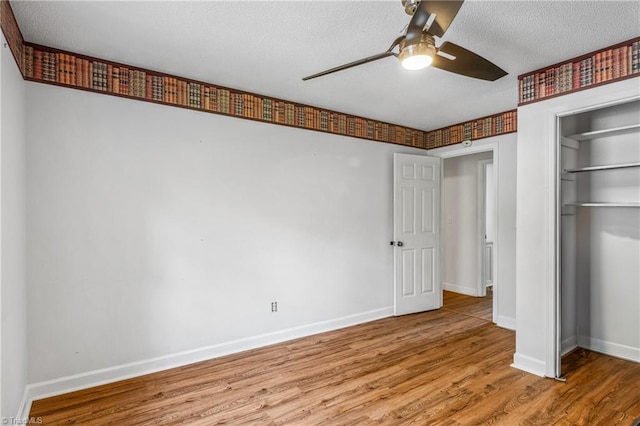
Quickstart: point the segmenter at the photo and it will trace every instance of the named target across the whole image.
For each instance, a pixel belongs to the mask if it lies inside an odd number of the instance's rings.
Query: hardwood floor
[[[490,288],[488,288],[486,297],[471,297],[461,294],[448,291],[443,291],[443,308],[452,311],[486,320],[487,321],[492,321],[493,313],[493,294]]]
[[[482,425],[630,425],[640,414],[640,364],[585,351],[577,351],[567,357],[567,384],[537,377],[510,367],[514,350],[514,333],[497,327],[486,320],[486,300],[450,294],[445,297],[445,308],[436,311],[385,319],[136,378],[34,402],[30,416],[43,417],[43,424],[124,425],[186,424],[203,425],[225,424],[234,425]]]

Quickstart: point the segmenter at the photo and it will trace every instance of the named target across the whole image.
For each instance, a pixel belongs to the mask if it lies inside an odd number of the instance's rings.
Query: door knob
[[[403,242],[399,241],[398,240],[397,245],[398,247],[402,247],[404,245]]]

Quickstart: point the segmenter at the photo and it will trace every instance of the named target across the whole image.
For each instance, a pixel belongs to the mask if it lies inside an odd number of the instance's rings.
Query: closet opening
[[[557,223],[559,227],[557,236],[556,349],[555,369],[558,377],[567,373],[570,363],[561,361],[563,357],[580,348],[633,361],[640,362],[640,270],[638,265],[640,257],[640,99],[572,113],[558,118],[558,178]]]

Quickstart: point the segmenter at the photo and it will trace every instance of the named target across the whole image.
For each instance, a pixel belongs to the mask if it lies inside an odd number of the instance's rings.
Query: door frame
[[[485,152],[492,152],[494,173],[493,185],[494,189],[494,211],[495,239],[493,249],[493,257],[492,261],[493,273],[493,293],[492,322],[497,324],[499,316],[499,306],[500,287],[498,263],[500,248],[498,242],[500,238],[500,234],[498,225],[499,221],[499,211],[498,207],[499,191],[498,185],[499,167],[499,153],[498,142],[490,142],[488,143],[476,144],[466,147],[459,145],[459,147],[439,152],[440,149],[429,150],[427,155],[440,157],[442,159],[465,156],[467,155]],[[478,262],[480,279],[482,281],[482,253],[479,253],[476,260]],[[444,173],[444,161],[441,168],[441,173]],[[481,239],[484,240],[484,235]]]

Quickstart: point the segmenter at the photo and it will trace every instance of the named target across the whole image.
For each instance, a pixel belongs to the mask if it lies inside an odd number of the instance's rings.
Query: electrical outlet
[[[278,308],[278,302],[276,301],[272,302],[271,303],[271,312],[277,312]]]

